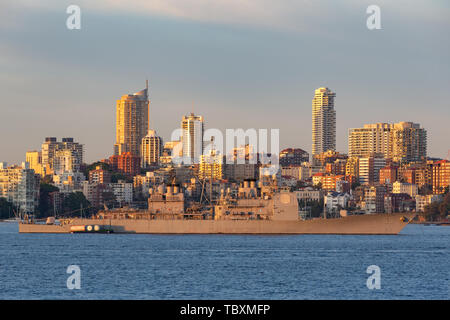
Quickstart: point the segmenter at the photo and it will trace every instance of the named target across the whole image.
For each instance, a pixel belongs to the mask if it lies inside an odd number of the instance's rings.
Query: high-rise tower
[[[322,87],[315,90],[315,94],[312,103],[312,153],[313,155],[331,150],[335,151],[336,147],[336,112],[334,108],[334,103],[335,93],[324,87]]]
[[[146,136],[148,129],[149,104],[148,93],[148,81],[146,87],[146,88],[136,93],[122,96],[120,100],[117,100],[116,115],[116,143],[114,146],[114,154],[119,155],[125,152],[131,152],[133,155],[140,156],[142,139]]]
[[[192,163],[199,163],[201,154],[203,153],[203,141],[204,121],[202,116],[197,116],[192,113],[188,116],[183,116],[181,124],[182,134],[182,144],[183,158],[186,159]]]
[[[159,163],[159,158],[162,154],[163,146],[162,138],[157,135],[155,130],[149,130],[147,135],[143,138],[142,142],[141,151],[141,167],[146,168],[152,165],[155,165]]]

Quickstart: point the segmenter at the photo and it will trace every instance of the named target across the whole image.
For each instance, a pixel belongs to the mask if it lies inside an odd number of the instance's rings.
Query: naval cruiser
[[[148,209],[144,210],[125,208],[110,210],[106,208],[90,218],[75,217],[60,219],[48,218],[46,223],[37,223],[30,219],[25,219],[19,223],[19,233],[130,233],[153,234],[332,234],[358,234],[362,235],[379,234],[398,234],[414,217],[414,213],[341,215],[331,218],[324,217],[305,220],[299,213],[299,207],[297,197],[295,192],[256,187],[254,182],[244,182],[238,190],[237,196],[232,196],[222,190],[219,198],[214,204],[204,205],[187,205],[184,194],[178,186],[160,186],[154,190],[149,189]]]

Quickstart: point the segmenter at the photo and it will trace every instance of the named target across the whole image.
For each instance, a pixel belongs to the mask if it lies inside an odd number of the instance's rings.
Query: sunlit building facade
[[[136,93],[122,96],[121,99],[117,100],[116,111],[116,143],[114,146],[114,155],[120,155],[123,153],[130,152],[136,156],[140,156],[142,139],[145,137],[148,131],[149,115],[148,85],[147,88]]]
[[[327,88],[323,87],[315,90],[315,94],[312,103],[312,153],[313,155],[331,150],[335,150],[336,146],[336,112],[334,108],[334,103],[335,93]]]
[[[149,130],[147,136],[142,139],[141,150],[141,166],[144,168],[154,165],[158,165],[161,154],[162,156],[163,143],[162,138],[158,136],[154,130]]]

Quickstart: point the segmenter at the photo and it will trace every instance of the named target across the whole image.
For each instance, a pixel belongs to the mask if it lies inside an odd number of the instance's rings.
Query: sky
[[[182,116],[191,112],[204,116],[206,128],[280,129],[280,147],[297,147],[311,152],[311,102],[316,88],[327,87],[336,92],[335,107],[337,114],[337,151],[347,152],[348,128],[361,127],[364,123],[410,121],[420,123],[428,132],[428,156],[446,158],[450,150],[450,40],[450,2],[443,0],[369,0],[328,1],[322,0],[152,0],[144,1],[88,0],[2,0],[0,7],[0,161],[19,163],[25,160],[26,150],[39,150],[45,136],[72,137],[85,146],[85,161],[90,162],[111,156],[115,140],[115,101],[125,94],[136,92],[144,88],[148,78],[150,89],[150,125],[167,142],[173,130],[179,127]],[[73,3],[81,8],[81,30],[68,30],[66,8]],[[381,8],[381,30],[369,30],[366,25],[368,6],[374,4]]]

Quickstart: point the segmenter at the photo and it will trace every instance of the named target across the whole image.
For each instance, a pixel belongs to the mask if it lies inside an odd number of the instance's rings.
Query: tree
[[[63,205],[63,212],[70,215],[71,216],[81,216],[81,210],[79,209],[85,209],[84,212],[90,212],[89,207],[90,209],[90,203],[85,197],[83,193],[78,191],[79,192],[75,192],[71,193],[64,198]]]
[[[447,193],[444,197],[443,201],[440,203],[439,208],[439,212],[442,218],[444,218],[448,215],[450,214],[450,193]]]
[[[82,171],[86,178],[89,177],[89,173],[91,170],[95,170],[97,166],[99,166],[104,170],[110,171],[111,173],[111,170],[110,165],[104,162],[98,161],[86,166],[82,169]]]
[[[361,185],[359,182],[353,182],[351,186],[351,189],[354,190]]]
[[[114,206],[117,202],[117,200],[115,194],[111,191],[106,191],[104,192],[103,193],[103,203],[107,206]]]
[[[51,175],[45,175],[42,179],[41,183],[46,184],[52,184],[53,182],[53,176]]]
[[[60,190],[56,187],[50,184],[46,183],[41,183],[40,186],[40,191],[38,209],[37,207],[38,211],[37,217],[46,217],[52,214],[53,208],[53,203],[50,202],[50,193],[55,192]]]
[[[14,205],[5,198],[0,197],[0,219],[7,219],[13,216],[13,213],[15,209]]]
[[[127,182],[133,182],[133,179],[128,177],[121,173],[115,172],[114,171],[111,175],[111,181],[112,183],[116,183],[120,180],[123,180]]]
[[[426,184],[425,184],[419,188],[419,194],[422,195],[429,195],[433,194],[432,185]]]
[[[299,199],[299,204],[300,208],[305,209],[305,210],[310,212],[311,217],[319,217],[322,215],[324,206],[324,201],[322,198],[320,201],[312,200],[305,200],[301,199],[300,201]]]
[[[425,206],[423,215],[424,215],[427,221],[433,221],[437,219],[437,218],[440,214],[439,207],[441,203],[442,202],[432,202],[432,203]]]

